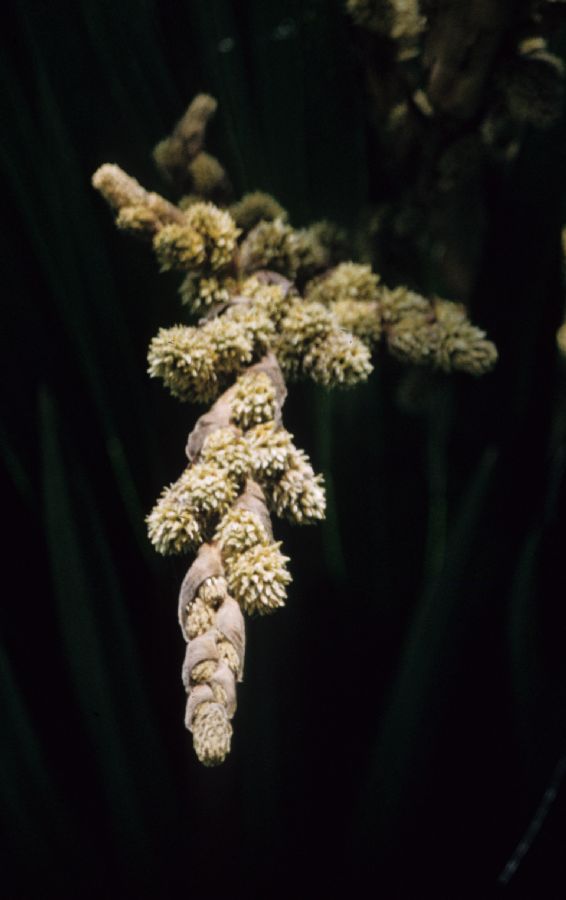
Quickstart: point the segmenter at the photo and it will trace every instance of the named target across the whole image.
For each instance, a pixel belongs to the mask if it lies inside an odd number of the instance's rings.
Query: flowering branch
[[[315,474],[307,454],[296,446],[283,424],[282,408],[287,394],[286,382],[307,377],[326,387],[355,385],[372,373],[371,354],[382,341],[402,361],[480,375],[492,368],[498,354],[481,330],[470,324],[462,307],[441,299],[428,300],[402,287],[389,291],[367,265],[339,261],[342,241],[338,230],[325,221],[297,231],[288,224],[286,213],[273,198],[257,192],[226,208],[202,197],[226,195],[228,182],[220,163],[204,153],[204,128],[216,105],[209,97],[198,95],[171,136],[156,147],[155,159],[172,182],[192,190],[176,205],[144,189],[115,165],[104,165],[93,175],[93,183],[117,214],[118,227],[150,241],[161,269],[185,273],[179,292],[184,305],[202,318],[191,326],[183,324],[161,329],[151,342],[148,356],[150,377],[159,377],[178,399],[214,405],[198,419],[186,445],[188,465],[177,480],[165,488],[147,519],[149,537],[158,552],[196,554],[181,588],[178,617],[188,646],[182,676],[188,695],[186,719],[198,758],[206,765],[220,764],[229,752],[236,701],[236,683],[243,675],[245,639],[243,613],[270,613],[284,605],[289,582],[288,561],[273,538],[272,515],[303,525],[325,518],[325,494],[321,476]]]

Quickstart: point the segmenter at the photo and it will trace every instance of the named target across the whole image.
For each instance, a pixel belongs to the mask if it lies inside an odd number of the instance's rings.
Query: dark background
[[[286,610],[249,623],[245,683],[240,687],[232,754],[223,767],[207,771],[198,764],[183,726],[184,694],[179,675],[185,647],[176,622],[176,596],[187,563],[156,557],[147,541],[143,519],[159,492],[182,469],[184,441],[200,410],[180,405],[146,376],[145,350],[156,329],[181,320],[174,276],[160,276],[147,249],[115,231],[107,207],[90,187],[90,175],[103,161],[117,162],[150,189],[162,190],[150,153],[199,90],[215,94],[221,106],[210,132],[209,149],[223,160],[239,192],[271,190],[300,226],[325,215],[352,227],[371,190],[379,200],[375,161],[368,152],[363,82],[350,25],[338,0],[248,0],[243,9],[224,0],[170,4],[147,0],[12,3],[1,56],[3,201],[3,326],[1,330],[3,571],[0,660],[1,806],[2,823],[0,893],[8,898],[58,896],[356,896],[366,878],[366,896],[565,897],[566,803],[563,787],[522,865],[506,887],[497,878],[523,834],[565,750],[564,560],[565,510],[564,378],[553,339],[562,315],[561,229],[566,175],[564,126],[528,136],[513,170],[489,183],[488,232],[473,302],[473,316],[497,342],[502,357],[495,373],[478,381],[461,376],[431,378],[419,416],[398,400],[405,370],[383,358],[367,385],[341,395],[302,385],[292,388],[285,412],[286,425],[328,481],[329,515],[323,526],[300,530],[276,523],[295,576]]]

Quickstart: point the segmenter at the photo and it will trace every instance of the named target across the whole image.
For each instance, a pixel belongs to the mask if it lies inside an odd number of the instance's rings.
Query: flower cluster
[[[209,97],[195,99],[171,136],[156,148],[155,157],[162,172],[181,190],[189,182],[192,192],[178,207],[149,192],[115,166],[102,166],[92,181],[116,212],[119,226],[151,241],[161,269],[184,272],[180,298],[192,313],[206,313],[201,321],[161,328],[148,349],[149,375],[160,378],[177,399],[214,404],[196,422],[187,442],[188,464],[176,482],[165,488],[147,519],[149,537],[159,554],[190,554],[195,557],[181,588],[178,616],[188,649],[182,676],[188,695],[186,720],[198,758],[207,766],[221,762],[229,752],[236,701],[235,683],[242,676],[244,655],[244,614],[268,614],[283,606],[291,579],[280,543],[273,538],[272,515],[299,525],[317,522],[325,516],[325,493],[321,475],[316,475],[307,454],[298,448],[281,420],[287,381],[304,376],[324,386],[349,386],[365,380],[372,371],[371,353],[383,339],[397,358],[480,374],[495,362],[495,349],[468,320],[462,307],[442,300],[428,300],[403,288],[388,291],[368,266],[340,261],[344,243],[340,231],[323,221],[303,230],[293,230],[284,211],[270,195],[252,193],[227,209],[206,199],[225,181],[221,167],[204,152],[204,128],[216,105]]]
[[[236,683],[243,675],[245,636],[244,622],[240,606],[230,595],[218,547],[203,543],[182,584],[179,601],[179,620],[187,645],[183,673],[183,681],[188,697],[185,721],[188,729],[192,732],[195,751],[200,761],[207,766],[216,765],[224,761],[230,749],[232,730],[231,722],[236,706]]]

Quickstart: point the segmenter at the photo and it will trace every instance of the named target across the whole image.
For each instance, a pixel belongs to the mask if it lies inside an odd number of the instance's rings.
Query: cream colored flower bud
[[[238,507],[232,507],[223,518],[217,528],[214,539],[219,544],[224,562],[229,569],[232,562],[242,554],[258,544],[265,545],[269,544],[269,538],[259,517],[251,511]]]
[[[209,349],[209,354],[213,357],[215,366],[218,373],[225,376],[238,372],[252,361],[254,353],[254,345],[253,336],[245,326],[225,314],[212,320],[199,329],[200,334]]]
[[[429,312],[424,313],[416,311],[412,314],[408,314],[398,320],[388,329],[387,338],[388,347],[393,356],[404,362],[417,365],[437,365],[439,346],[439,333],[436,323],[430,320]]]
[[[278,360],[285,374],[290,378],[297,377],[303,373],[304,358],[314,341],[320,341],[334,331],[337,324],[330,311],[321,304],[316,302],[307,303],[294,301],[279,325],[280,331],[275,344],[275,348]]]
[[[266,546],[258,544],[234,559],[228,577],[230,591],[245,612],[262,614],[271,612],[284,605],[286,598],[286,587],[292,579],[286,568],[288,558],[282,555],[279,549],[281,543],[274,543]]]
[[[485,332],[470,323],[464,307],[449,301],[436,299],[433,304],[439,334],[436,364],[445,371],[457,370],[478,376],[484,374],[492,369],[498,357],[495,345],[486,339]]]
[[[161,227],[161,222],[153,210],[147,206],[143,205],[129,206],[121,208],[116,219],[116,225],[121,230],[137,236],[152,237]]]
[[[330,309],[343,329],[355,335],[371,346],[376,346],[381,338],[382,330],[379,306],[378,301],[359,301],[346,299],[331,304]]]
[[[222,317],[239,325],[245,332],[248,338],[253,344],[256,355],[261,355],[269,350],[273,341],[275,333],[275,324],[271,321],[268,311],[262,308],[260,304],[253,303],[251,307],[244,305],[237,305],[230,308]]]
[[[295,231],[279,217],[273,221],[262,221],[251,230],[241,245],[241,261],[246,272],[264,268],[279,272],[289,277],[295,277],[299,263],[297,255],[297,239]]]
[[[214,348],[208,335],[203,334],[204,329],[189,328],[184,326],[177,326],[167,329],[160,329],[157,336],[152,339],[148,355],[150,377],[160,377],[173,395],[182,400],[190,400],[196,402],[208,402],[217,395],[219,387],[217,371],[217,359]]]
[[[434,319],[430,302],[420,295],[404,287],[399,287],[392,290],[386,289],[381,290],[379,301],[383,323],[394,324],[410,316],[419,316],[427,317],[432,323]]]
[[[241,284],[240,293],[243,297],[246,297],[253,301],[253,309],[265,315],[277,325],[288,311],[291,301],[287,292],[279,284],[267,284],[260,282],[256,277],[250,277]]]
[[[220,269],[228,265],[232,262],[237,240],[240,232],[230,214],[211,203],[201,202],[191,205],[185,212],[187,225],[200,236],[206,249],[205,257],[207,265],[214,269]]]
[[[185,270],[202,266],[206,260],[206,248],[204,239],[198,232],[188,224],[171,224],[161,228],[154,237],[153,246],[162,271],[173,270]]]
[[[201,525],[195,509],[191,505],[182,479],[165,488],[152,511],[146,518],[149,538],[158,552],[164,555],[171,554],[177,554],[192,551],[203,541]]]
[[[380,294],[379,283],[379,276],[373,273],[370,266],[351,262],[344,262],[337,266],[328,273],[310,282],[307,286],[305,292],[306,299],[326,304],[349,300],[353,301],[374,302],[378,299]]]
[[[179,289],[182,303],[189,307],[191,311],[196,313],[216,305],[228,303],[232,294],[236,291],[236,281],[232,278],[222,278],[217,276],[201,277],[198,273],[192,272],[187,274]]]
[[[230,751],[232,728],[225,708],[222,704],[215,702],[204,702],[197,707],[192,723],[193,743],[196,754],[200,762],[206,766],[214,766],[222,763]]]
[[[373,370],[368,347],[358,338],[343,331],[333,331],[330,335],[313,345],[305,357],[303,363],[305,372],[316,382],[324,386],[350,386],[366,380]]]
[[[269,498],[271,506],[279,518],[285,518],[297,524],[308,524],[325,519],[326,499],[322,475],[315,475],[307,456],[301,451],[296,451],[292,455],[290,465],[283,474],[279,481],[275,482],[271,488]]]
[[[262,423],[271,421],[275,418],[277,407],[276,392],[271,378],[263,372],[245,372],[238,379],[232,405],[232,418],[236,425],[245,430]]]
[[[219,428],[212,432],[205,440],[201,453],[201,459],[205,462],[210,462],[228,471],[231,477],[239,483],[246,477],[251,469],[251,461],[249,447],[236,428],[230,427],[225,428]]]
[[[287,468],[290,455],[293,450],[292,437],[285,429],[277,426],[271,422],[267,422],[254,427],[246,432],[244,438],[248,445],[250,450],[251,465],[252,473],[260,480],[276,477]]]
[[[211,516],[222,515],[232,503],[236,496],[236,486],[234,482],[229,476],[226,470],[210,462],[201,462],[188,467],[183,476],[183,486],[192,508],[201,516]]]

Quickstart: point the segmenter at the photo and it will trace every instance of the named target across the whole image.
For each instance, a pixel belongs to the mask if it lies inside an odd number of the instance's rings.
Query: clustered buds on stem
[[[104,165],[94,174],[93,183],[117,213],[117,225],[151,242],[161,268],[184,272],[180,297],[191,312],[207,314],[199,322],[161,329],[149,346],[149,376],[159,377],[178,399],[214,405],[198,419],[186,445],[188,464],[177,480],[164,489],[147,521],[150,540],[161,554],[189,553],[195,557],[181,588],[178,617],[188,646],[182,676],[188,695],[186,720],[198,758],[206,765],[220,764],[229,752],[236,701],[236,681],[242,679],[245,641],[243,613],[269,613],[284,605],[290,577],[280,543],[273,540],[272,515],[303,525],[324,519],[325,495],[321,475],[315,474],[307,454],[295,446],[281,419],[287,381],[307,377],[324,386],[353,385],[366,379],[372,370],[371,353],[383,339],[393,354],[407,361],[481,374],[495,363],[496,349],[467,319],[463,308],[444,300],[429,301],[403,288],[387,290],[367,265],[338,261],[343,240],[339,230],[325,222],[297,231],[288,224],[285,211],[268,194],[251,194],[226,209],[206,198],[226,196],[229,183],[220,164],[204,152],[204,127],[216,104],[210,97],[198,96],[172,134],[154,152],[160,169],[181,191],[187,183],[191,192],[178,207],[144,189],[115,165]]]

